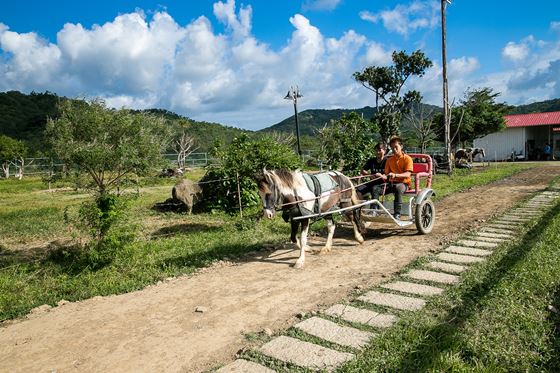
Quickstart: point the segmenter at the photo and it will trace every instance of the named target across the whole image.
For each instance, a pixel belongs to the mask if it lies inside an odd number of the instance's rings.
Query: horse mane
[[[294,176],[294,172],[289,170],[283,169],[279,169],[272,172],[278,178],[278,180],[288,188],[294,188],[295,184]]]

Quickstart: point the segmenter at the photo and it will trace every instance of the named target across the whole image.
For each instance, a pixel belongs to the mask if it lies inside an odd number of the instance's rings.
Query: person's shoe
[[[400,220],[401,215],[399,213],[395,213],[393,216],[395,220]]]

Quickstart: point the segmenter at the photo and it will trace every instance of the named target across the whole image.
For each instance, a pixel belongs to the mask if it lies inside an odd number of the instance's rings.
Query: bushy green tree
[[[393,64],[390,66],[374,66],[366,67],[363,71],[354,73],[353,77],[365,87],[375,93],[377,110],[373,119],[379,126],[381,138],[387,143],[392,135],[399,135],[399,128],[403,113],[407,112],[408,109],[412,103],[419,103],[422,97],[418,91],[412,90],[403,93],[402,90],[407,80],[412,76],[423,76],[426,70],[432,66],[432,62],[419,49],[408,56],[404,51],[397,52],[393,52],[392,57]]]
[[[509,106],[503,103],[497,103],[496,100],[500,93],[494,92],[492,88],[486,87],[467,91],[458,106],[452,108],[451,115],[450,133],[453,135],[452,142],[453,145],[463,147],[467,144],[471,144],[474,139],[482,137],[494,132],[498,132],[506,128],[504,115],[510,110]],[[439,128],[443,129],[443,115],[439,114],[435,116],[434,121],[439,124]],[[441,130],[438,135],[438,139],[443,140],[443,131]]]
[[[122,214],[118,207],[127,205],[116,200],[120,197],[115,190],[125,182],[129,176],[146,174],[162,161],[162,154],[168,140],[163,118],[143,113],[135,113],[125,109],[116,110],[107,108],[103,101],[63,100],[60,104],[58,118],[48,120],[46,133],[55,154],[71,168],[90,176],[89,186],[95,193],[95,205],[82,206],[81,217],[99,243],[103,241],[117,217]]]
[[[11,162],[15,164],[16,159],[23,158],[27,150],[25,144],[21,141],[17,140],[5,135],[0,135],[0,163],[5,176],[7,179],[10,175],[9,171]]]
[[[209,166],[206,173],[201,181],[202,197],[199,203],[195,206],[196,210],[209,211],[215,209],[232,213],[238,211],[239,207],[238,190],[239,185],[242,207],[257,206],[260,202],[254,178],[263,168],[272,169],[295,169],[301,166],[301,161],[288,145],[276,141],[270,137],[266,136],[256,139],[244,134],[234,139],[227,147],[217,144],[213,150],[212,155],[218,162]]]
[[[370,120],[366,120],[354,111],[349,114],[344,114],[340,120],[332,121],[321,129],[318,134],[321,141],[321,157],[333,168],[338,168],[342,165],[343,172],[350,174],[357,174],[361,169],[367,159],[375,155],[374,147],[379,139],[377,135],[378,129],[376,123]]]

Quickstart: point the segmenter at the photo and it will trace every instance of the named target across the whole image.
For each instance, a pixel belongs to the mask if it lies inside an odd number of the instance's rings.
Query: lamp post
[[[443,91],[443,109],[444,129],[446,160],[448,164],[448,174],[451,174],[452,170],[450,135],[450,119],[448,93],[447,69],[446,58],[446,20],[445,13],[446,3],[451,5],[451,0],[441,0],[441,9],[442,31],[442,69]]]
[[[300,139],[299,126],[298,119],[297,102],[298,98],[302,97],[303,96],[299,93],[299,89],[296,85],[296,88],[292,87],[290,89],[284,99],[291,100],[292,100],[294,105],[295,119],[296,130],[297,146],[297,151],[300,158],[302,157],[302,154],[300,144]]]

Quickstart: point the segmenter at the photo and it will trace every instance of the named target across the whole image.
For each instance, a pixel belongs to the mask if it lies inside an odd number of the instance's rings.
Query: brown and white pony
[[[484,158],[485,156],[485,150],[482,148],[468,148],[466,149],[458,149],[455,154],[455,161],[458,163],[464,160],[465,160],[470,163],[472,163],[476,156],[479,154]]]
[[[289,218],[291,225],[291,241],[300,248],[300,255],[293,267],[298,268],[303,268],[305,261],[305,252],[307,248],[307,238],[309,226],[309,218],[304,218],[300,220],[292,220],[297,216],[306,215],[314,211],[316,201],[318,201],[318,211],[323,213],[333,208],[342,208],[352,206],[360,203],[351,180],[341,173],[329,172],[329,176],[336,182],[337,186],[333,190],[323,193],[316,198],[315,193],[308,188],[302,170],[291,171],[282,169],[270,171],[265,170],[256,179],[263,204],[264,216],[270,219],[274,217],[277,209],[282,209],[286,222]],[[322,216],[327,222],[328,232],[327,241],[324,247],[320,250],[319,255],[331,251],[335,225],[331,214]],[[355,239],[361,244],[364,240],[359,230],[360,222],[359,211],[355,210],[347,214],[353,226]],[[297,230],[301,222],[300,240],[297,239]]]

